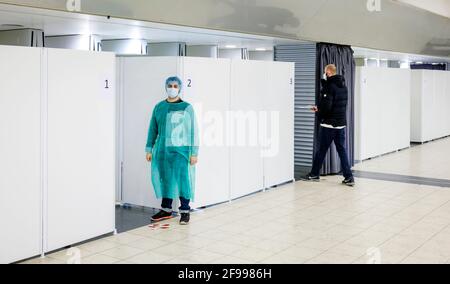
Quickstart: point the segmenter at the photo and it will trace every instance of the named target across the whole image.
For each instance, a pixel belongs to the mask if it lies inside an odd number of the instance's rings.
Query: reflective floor
[[[377,174],[357,179],[357,185],[354,189],[340,185],[342,178],[337,176],[323,178],[320,183],[299,182],[217,206],[193,213],[190,226],[180,226],[176,218],[152,227],[147,225],[130,231],[84,244],[71,251],[64,250],[41,258],[31,260],[24,263],[62,263],[73,262],[74,251],[81,256],[80,263],[174,263],[178,264],[199,263],[233,264],[238,263],[312,263],[450,263],[450,188],[446,186],[450,180],[450,139],[443,139],[358,164],[355,168],[361,176],[368,172]],[[440,183],[435,186],[411,181],[416,180],[438,179]],[[405,177],[394,181],[390,178],[382,179],[386,177],[399,176]]]
[[[151,217],[158,212],[158,210],[149,208],[135,208],[119,206],[116,206],[115,215],[116,223],[116,229],[118,233],[121,233],[129,231],[133,229],[145,226],[151,224]]]

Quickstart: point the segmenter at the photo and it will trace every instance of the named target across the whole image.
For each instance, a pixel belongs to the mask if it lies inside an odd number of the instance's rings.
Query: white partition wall
[[[165,80],[170,76],[179,75],[181,68],[180,64],[180,59],[176,57],[118,57],[121,76],[120,81],[120,95],[122,103],[122,159],[122,202],[135,205],[156,208],[160,208],[160,203],[155,196],[151,181],[151,165],[145,160],[145,149],[150,121],[153,110],[157,103],[165,99]]]
[[[48,168],[46,200],[46,251],[50,251],[115,231],[115,210],[114,205],[115,171],[115,56],[111,53],[101,53],[56,49],[47,49],[48,115]]]
[[[226,128],[226,114],[229,109],[230,77],[230,61],[225,59],[216,59],[185,57],[183,60],[183,75],[182,79],[185,84],[184,88],[183,99],[187,101],[193,105],[197,117],[200,141],[199,162],[196,168],[196,197],[193,207],[202,207],[219,203],[229,200],[229,194],[230,178],[229,174],[230,156],[230,151],[226,144],[224,132]]]
[[[450,135],[450,113],[448,110],[450,106],[450,72],[446,71],[426,70],[412,70],[411,90],[412,94],[411,116],[411,141],[416,142],[425,142],[444,137]]]
[[[18,261],[106,234],[115,232],[115,213],[114,202],[116,149],[115,92],[115,54],[56,49],[12,47],[0,46],[0,136],[1,175],[0,182],[0,224],[2,231],[0,238],[0,264]]]
[[[356,76],[355,119],[355,153],[356,159],[361,161],[381,155],[410,147],[410,128],[411,120],[410,116],[411,110],[410,86],[411,76],[410,70],[406,69],[367,67],[357,67]]]
[[[244,196],[263,189],[293,180],[294,91],[292,80],[295,65],[287,63],[263,62],[236,60],[186,57],[119,57],[119,96],[122,103],[121,112],[121,159],[122,165],[121,180],[121,203],[156,208],[160,208],[160,200],[156,199],[152,186],[150,164],[145,161],[145,146],[151,114],[155,105],[166,98],[164,82],[167,77],[177,75],[182,79],[184,87],[182,98],[193,105],[198,120],[200,143],[199,162],[196,168],[196,194],[192,207],[197,208],[216,204]],[[260,136],[259,126],[266,119],[270,120],[275,112],[274,125],[269,121],[267,134]],[[268,143],[268,157],[264,159],[261,144]],[[178,205],[174,202],[174,210]]]
[[[269,87],[263,98],[264,105],[263,109],[268,112],[267,116],[272,118],[268,120],[267,130],[269,131],[265,135],[265,142],[263,148],[265,153],[264,162],[264,187],[267,188],[294,180],[294,120],[295,88],[293,80],[295,77],[295,67],[293,63],[267,62],[269,77]]]
[[[123,104],[123,140],[122,202],[135,205],[156,208],[160,208],[161,201],[156,199],[151,181],[151,164],[145,161],[145,147],[150,119],[155,105],[166,98],[165,87],[165,81],[168,77],[177,75],[182,79],[184,84],[183,99],[192,104],[196,112],[199,128],[199,136],[204,137],[203,133],[214,135],[218,131],[216,123],[225,123],[215,119],[224,118],[229,105],[229,80],[230,68],[228,60],[222,60],[202,58],[160,57],[118,57],[121,71],[121,79],[120,94]],[[191,207],[196,208],[211,205],[229,200],[229,175],[228,168],[229,152],[226,146],[201,139],[199,162],[196,169],[196,197]],[[178,200],[173,205],[176,210]],[[202,144],[207,141],[207,145]]]
[[[0,239],[0,263],[10,263],[41,254],[42,237],[41,232],[42,209],[41,194],[41,138],[40,134],[41,122],[41,49],[37,48],[14,47],[0,46],[0,155],[1,159],[0,168],[0,226],[1,230]]]
[[[231,102],[230,109],[233,114],[232,140],[233,144],[231,148],[231,199],[241,197],[255,192],[264,189],[264,179],[262,149],[259,142],[259,115],[264,109],[264,95],[267,91],[269,87],[269,76],[266,62],[258,61],[233,60],[231,64]]]

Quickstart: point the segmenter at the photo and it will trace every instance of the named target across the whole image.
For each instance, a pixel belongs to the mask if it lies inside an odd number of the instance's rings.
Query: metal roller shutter
[[[315,80],[316,72],[316,43],[303,43],[296,45],[275,46],[275,61],[295,62],[295,151],[295,167],[311,167],[312,163],[315,116],[310,110],[301,108],[305,106],[315,105],[315,98],[316,84]]]

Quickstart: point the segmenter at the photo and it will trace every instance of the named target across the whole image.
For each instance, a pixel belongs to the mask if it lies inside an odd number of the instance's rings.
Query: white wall
[[[90,52],[60,49],[46,49],[47,56],[48,120],[48,185],[46,195],[47,202],[46,243],[46,251],[50,251],[115,231],[115,158],[115,55],[111,53]]]
[[[182,78],[183,82],[186,82],[182,98],[192,104],[194,108],[198,124],[198,128],[200,140],[199,162],[196,168],[196,197],[192,207],[201,207],[219,203],[229,200],[229,168],[230,150],[225,144],[223,133],[224,119],[229,108],[230,78],[230,68],[229,60],[223,59],[216,59],[187,57],[183,59],[182,69],[183,67]]]
[[[119,95],[121,97],[122,107],[121,151],[121,161],[123,162],[122,187],[121,191],[122,195],[121,202],[137,205],[155,208],[160,207],[160,202],[156,199],[151,181],[151,165],[145,161],[145,148],[147,140],[148,129],[152,113],[155,105],[166,98],[165,93],[165,80],[171,76],[178,75],[181,69],[180,60],[176,57],[118,57],[118,66],[121,73]]]
[[[409,147],[410,145],[410,128],[411,120],[410,116],[411,96],[411,75],[410,70],[391,68],[361,67],[357,67],[356,74],[355,117],[355,158],[360,161]]]
[[[115,223],[114,193],[115,185],[115,75],[115,54],[57,49],[13,47],[0,46],[0,79],[0,155],[2,159],[0,185],[0,225],[2,229],[0,236],[0,264],[17,261],[113,232]],[[110,87],[106,89],[106,79]]]
[[[263,148],[266,154],[264,161],[264,187],[268,188],[277,185],[293,180],[294,166],[294,145],[292,141],[294,141],[294,122],[295,108],[294,104],[295,98],[295,86],[294,81],[290,79],[295,77],[295,68],[294,63],[289,63],[275,62],[272,64],[267,64],[269,77],[269,83],[268,92],[265,92],[263,107],[264,111],[269,111],[268,116],[278,116],[280,123],[275,127],[269,125],[265,128],[269,131],[265,138],[265,145]]]
[[[9,263],[41,254],[42,235],[41,228],[42,224],[41,179],[41,138],[40,134],[41,122],[41,49],[37,48],[11,47],[0,46],[0,111],[0,171],[1,175],[0,182],[0,263]]]
[[[235,145],[231,148],[231,200],[240,197],[262,190],[264,186],[263,158],[261,154],[262,150],[260,143],[253,140],[258,138],[258,128],[254,125],[258,125],[258,115],[264,108],[264,94],[268,89],[269,75],[266,68],[265,62],[259,61],[237,60],[233,60],[231,64],[231,99],[230,110],[234,112],[236,118],[233,127],[233,141]]]
[[[425,142],[444,137],[450,135],[450,72],[446,71],[426,70],[413,70],[412,74],[411,89],[412,93],[411,118],[411,141],[416,142]]]

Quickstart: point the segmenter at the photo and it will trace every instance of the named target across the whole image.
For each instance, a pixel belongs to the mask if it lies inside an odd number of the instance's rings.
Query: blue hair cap
[[[174,77],[170,77],[167,79],[165,84],[167,88],[167,85],[172,82],[176,82],[179,86],[180,91],[181,90],[183,86],[182,87],[182,82],[180,78],[176,76],[172,76]]]

